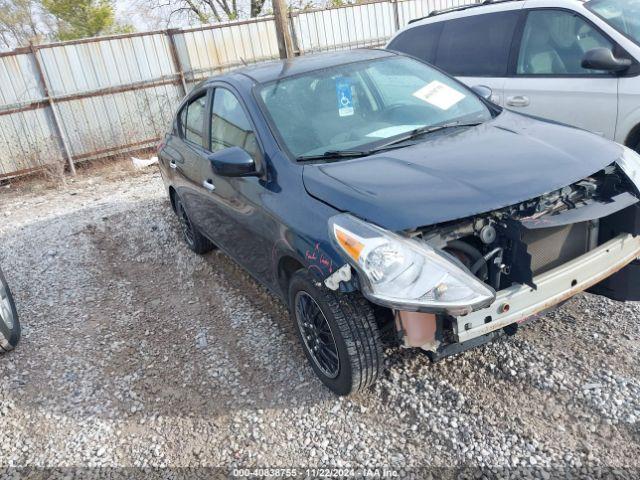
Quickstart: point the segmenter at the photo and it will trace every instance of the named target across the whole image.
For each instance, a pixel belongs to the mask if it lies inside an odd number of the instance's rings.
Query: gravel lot
[[[409,351],[387,351],[385,375],[372,390],[346,400],[333,397],[315,378],[298,345],[285,308],[222,253],[215,252],[201,258],[188,251],[179,237],[179,230],[155,167],[143,173],[110,168],[83,173],[64,187],[53,188],[37,183],[0,188],[0,263],[14,292],[23,325],[23,341],[15,352],[0,358],[0,465],[43,467],[141,466],[304,467],[387,467],[410,473],[419,467],[482,467],[506,475],[534,474],[545,477],[563,472],[595,475],[615,467],[619,476],[635,477],[640,468],[640,303],[621,304],[585,294],[521,330],[518,335],[432,365],[424,355]]]

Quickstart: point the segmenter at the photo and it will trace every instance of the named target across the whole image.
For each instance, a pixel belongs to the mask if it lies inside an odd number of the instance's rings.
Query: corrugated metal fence
[[[280,58],[274,17],[261,17],[256,19],[184,29],[139,33],[34,46],[0,54],[0,178],[33,172],[48,164],[67,162],[71,171],[75,162],[120,154],[154,146],[165,131],[177,104],[195,83],[211,75],[249,63]],[[405,25],[410,19],[427,15],[430,11],[476,2],[476,0],[384,0],[333,8],[292,12],[287,16],[295,52],[299,55],[313,52],[384,45],[397,29]]]

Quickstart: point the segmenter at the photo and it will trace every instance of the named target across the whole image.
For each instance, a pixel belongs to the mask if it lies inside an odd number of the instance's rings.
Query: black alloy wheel
[[[315,364],[321,372],[329,378],[336,378],[340,370],[340,362],[334,336],[330,326],[324,314],[315,300],[306,291],[300,291],[296,294],[295,303],[295,315],[302,339],[309,353]]]

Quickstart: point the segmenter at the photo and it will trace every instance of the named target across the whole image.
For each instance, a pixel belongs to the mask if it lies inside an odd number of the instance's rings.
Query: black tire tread
[[[190,244],[185,237],[185,242],[190,249],[196,254],[203,255],[213,250],[215,247],[212,242],[208,240],[205,236],[201,234],[197,227],[190,222],[192,230],[194,239],[193,244]],[[181,199],[176,195],[175,201],[176,205],[176,214],[179,216],[184,208]]]
[[[4,345],[0,344],[0,354],[9,352],[15,349],[20,341],[21,335],[21,327],[18,314],[12,294],[1,269],[0,271],[0,284],[4,285],[8,294],[11,307],[13,311],[14,317],[14,327],[11,333],[11,338],[5,339],[8,345],[2,346]]]
[[[323,287],[316,287],[314,282],[306,271],[300,270],[291,278],[301,277],[304,283],[314,285],[313,291],[308,293],[319,296],[318,300],[327,305],[338,327],[341,336],[346,346],[351,369],[351,391],[339,393],[343,395],[354,394],[367,388],[375,383],[383,365],[383,344],[372,306],[359,292],[349,293],[342,293],[334,292]],[[290,297],[295,296],[290,291]]]

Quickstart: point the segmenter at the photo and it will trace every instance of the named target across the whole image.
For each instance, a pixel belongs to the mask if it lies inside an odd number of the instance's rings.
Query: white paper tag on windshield
[[[458,103],[466,97],[464,94],[439,81],[432,81],[431,83],[413,93],[414,96],[422,100],[443,110],[447,110]]]

